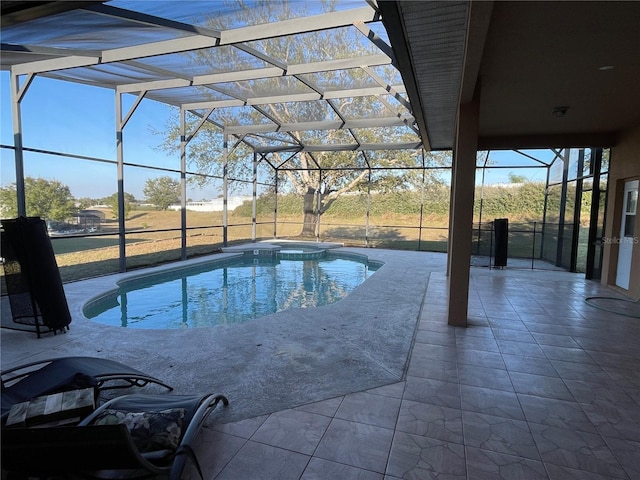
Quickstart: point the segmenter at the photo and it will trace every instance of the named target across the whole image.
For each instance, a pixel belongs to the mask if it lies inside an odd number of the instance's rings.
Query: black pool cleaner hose
[[[608,300],[624,302],[631,303],[631,304],[640,305],[640,300],[636,301],[622,298],[602,296],[594,296],[590,297],[586,297],[585,302],[592,307],[600,309],[606,311],[610,313],[614,313],[634,318],[640,318],[640,308],[638,313],[631,313],[622,311],[612,310],[599,305],[594,301],[599,300]]]

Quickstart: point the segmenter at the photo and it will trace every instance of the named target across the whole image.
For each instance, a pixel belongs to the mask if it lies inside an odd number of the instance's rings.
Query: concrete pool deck
[[[48,334],[39,339],[33,334],[2,329],[2,368],[52,357],[79,355],[99,356],[117,360],[154,375],[174,387],[176,393],[214,392],[226,394],[233,401],[225,413],[225,421],[240,420],[337,396],[399,382],[403,378],[430,272],[444,270],[446,259],[444,255],[356,248],[338,248],[334,250],[364,255],[385,264],[346,298],[332,305],[317,308],[288,310],[240,324],[201,328],[170,330],[130,329],[102,325],[85,318],[81,310],[88,300],[116,287],[119,280],[174,268],[170,265],[65,284],[65,290],[73,320],[67,333],[55,335]],[[179,263],[183,266],[234,256],[238,253],[224,253]]]
[[[286,321],[249,322],[255,327],[232,339],[247,358],[219,346],[219,339],[177,332],[167,341],[160,335],[130,337],[107,330],[75,318],[70,333],[36,339],[34,334],[2,330],[2,368],[34,359],[73,354],[112,357],[148,371],[175,385],[177,393],[212,390],[229,395],[230,406],[213,413],[199,435],[196,450],[206,480],[390,480],[411,479],[490,480],[628,480],[640,478],[640,303],[616,302],[617,314],[601,304],[597,309],[585,300],[590,297],[621,298],[614,291],[575,273],[509,268],[503,269],[471,268],[468,329],[448,326],[445,254],[360,249],[392,266],[384,276],[373,275],[349,301],[316,318],[309,312],[282,317],[288,321],[300,319],[309,332],[294,331]],[[402,380],[394,380],[405,359],[388,358],[357,337],[371,338],[370,325],[361,319],[382,317],[392,322],[415,314],[419,317]],[[326,348],[334,349],[338,359],[355,359],[363,368],[345,379],[340,362],[330,357]],[[348,342],[339,337],[351,320],[366,327]],[[264,380],[243,367],[264,361],[278,371],[266,371]],[[391,383],[375,388],[362,387],[361,372],[373,373],[365,378]],[[292,375],[304,385],[290,395],[287,376]],[[268,332],[270,344],[253,349],[250,344]],[[69,283],[65,287],[87,300],[89,292]],[[312,322],[329,321],[333,336]],[[304,403],[306,397],[328,395],[318,402]],[[213,344],[219,357],[201,353]],[[400,294],[404,288],[418,294],[414,299]],[[274,407],[276,411],[233,421]],[[193,468],[182,478],[200,479]],[[384,278],[400,278],[400,283],[385,285]],[[340,389],[351,393],[331,396]],[[316,378],[315,369],[326,373]],[[386,348],[385,338],[377,347]]]

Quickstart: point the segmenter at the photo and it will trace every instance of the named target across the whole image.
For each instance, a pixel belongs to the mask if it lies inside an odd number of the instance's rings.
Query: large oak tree
[[[395,117],[407,115],[406,102],[398,102],[392,94],[383,100],[375,96],[355,96],[322,101],[275,102],[252,108],[219,108],[209,115],[210,123],[205,123],[188,147],[187,156],[190,168],[207,175],[194,181],[208,182],[212,177],[222,177],[224,168],[229,178],[251,178],[253,150],[243,141],[259,147],[281,147],[287,145],[324,145],[413,142],[419,143],[420,139],[414,131],[405,127],[367,128],[352,130],[306,130],[247,135],[232,139],[225,167],[222,128],[229,126],[263,124],[268,121],[284,124],[341,119],[366,119],[380,116]],[[280,184],[279,191],[288,188],[303,197],[303,235],[314,235],[317,221],[341,195],[372,182],[376,190],[410,188],[420,182],[424,172],[402,168],[419,168],[426,161],[421,150],[333,151],[322,152],[301,151],[296,154],[273,151],[261,159],[271,165],[270,174],[274,177],[278,174],[287,181]],[[380,50],[354,27],[277,37],[251,43],[250,47],[279,62],[292,65],[365,55],[379,54]],[[303,75],[231,82],[215,85],[215,91],[236,98],[248,98],[298,92],[312,84],[322,90],[354,89],[378,85],[366,69],[351,68]],[[241,0],[229,2],[228,15],[208,19],[206,27],[224,31],[235,25],[261,25],[291,19],[306,13],[305,9],[314,8],[313,13],[328,12],[334,10],[335,2],[273,2],[267,0],[252,2],[250,6]],[[241,48],[227,46],[190,52],[194,65],[206,65],[209,71],[234,71],[255,69],[258,60]],[[164,133],[163,148],[175,152],[180,139],[178,120],[174,118]],[[392,65],[377,67],[376,73],[391,84],[401,84],[400,75]],[[443,166],[448,163],[448,155],[437,154],[429,157],[425,163]],[[194,115],[188,116],[187,134],[201,119]],[[438,176],[429,175],[434,182]]]

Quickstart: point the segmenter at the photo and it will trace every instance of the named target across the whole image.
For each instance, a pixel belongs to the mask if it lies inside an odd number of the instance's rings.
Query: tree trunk
[[[317,217],[315,209],[315,189],[308,188],[303,197],[303,228],[301,234],[303,236],[316,236],[316,231]]]

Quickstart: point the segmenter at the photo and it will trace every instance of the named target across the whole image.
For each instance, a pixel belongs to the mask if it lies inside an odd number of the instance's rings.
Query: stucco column
[[[451,195],[449,239],[448,246],[448,324],[458,326],[467,326],[469,283],[472,239],[476,157],[478,141],[478,127],[479,101],[475,98],[472,102],[460,105],[457,124],[456,141],[453,159]]]

